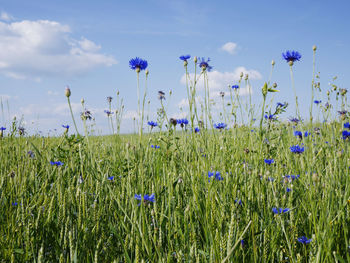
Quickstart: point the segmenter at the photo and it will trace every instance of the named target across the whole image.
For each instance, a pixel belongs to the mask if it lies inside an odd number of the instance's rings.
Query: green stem
[[[76,123],[74,117],[70,101],[70,99],[71,98],[67,97],[69,107],[72,118],[75,128],[75,129],[77,133],[77,135],[80,135],[78,131]]]

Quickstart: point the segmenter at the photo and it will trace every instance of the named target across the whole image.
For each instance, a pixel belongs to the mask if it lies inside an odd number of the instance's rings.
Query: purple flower
[[[183,55],[179,57],[181,60],[186,61],[192,56],[189,55]]]
[[[142,59],[138,57],[134,58],[129,61],[129,65],[132,70],[141,71],[141,70],[145,70],[147,68],[148,64],[148,62],[147,61]]]
[[[278,210],[275,206],[273,209],[272,207],[272,212],[275,214],[281,214],[289,212],[291,210],[288,208],[283,208],[285,209],[281,208],[278,208]]]
[[[214,128],[220,130],[225,129],[227,126],[227,124],[223,123],[216,123],[218,124],[214,124]]]
[[[107,177],[107,180],[113,181],[114,180],[114,176],[111,176]]]
[[[289,51],[289,50],[284,53],[282,53],[283,58],[288,62],[292,62],[299,61],[301,58],[301,54],[297,51]]]
[[[344,123],[344,128],[350,129],[350,123],[348,122],[346,123]]]
[[[274,159],[264,159],[264,162],[269,165],[272,165],[270,164],[274,163]]]
[[[291,152],[293,153],[300,154],[304,152],[304,147],[300,147],[299,145],[294,145],[290,147]]]
[[[157,126],[158,126],[157,122],[152,121],[148,121],[148,125],[151,126],[151,129]]]
[[[298,237],[297,241],[303,244],[308,244],[313,240],[311,239],[306,238],[308,237],[303,236],[299,238]]]
[[[207,63],[211,60],[210,59],[209,57],[206,61],[205,58],[201,58],[199,62],[199,67],[203,70],[208,70],[206,71],[210,72],[212,68],[212,66],[211,66]]]
[[[64,163],[60,161],[56,161],[55,163],[55,161],[51,161],[50,164],[53,166],[57,166],[57,167],[65,165],[64,164]]]

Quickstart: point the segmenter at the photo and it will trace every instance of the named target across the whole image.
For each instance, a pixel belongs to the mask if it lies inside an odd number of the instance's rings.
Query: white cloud
[[[0,15],[0,19],[6,21],[10,21],[14,19],[13,16],[12,16],[9,14],[3,11],[2,11]]]
[[[0,94],[0,99],[1,101],[5,101],[10,99],[13,98],[9,95],[4,94]]]
[[[230,54],[235,54],[238,46],[236,43],[232,42],[228,42],[226,43],[220,48],[221,50],[226,52]]]
[[[237,84],[236,83],[240,78],[241,71],[244,75],[248,74],[250,80],[262,79],[262,75],[258,71],[251,69],[249,70],[244,67],[238,67],[232,72],[222,72],[216,71],[208,72],[209,87],[209,91],[214,95],[221,91],[227,91],[229,85]],[[203,79],[202,75],[197,84],[197,90],[204,90]],[[247,87],[240,87],[240,95],[248,95],[249,92]],[[181,84],[186,84],[186,75],[184,74],[181,79]],[[190,74],[190,78],[192,79],[194,78],[194,74]]]
[[[137,111],[133,110],[129,110],[124,113],[122,118],[125,119],[138,119],[138,115]]]
[[[92,41],[85,38],[78,40],[73,38],[70,27],[54,21],[42,20],[34,21],[24,20],[24,21],[8,23],[0,22],[0,73],[4,74],[10,77],[21,79],[30,77],[36,79],[42,76],[51,76],[74,75],[85,73],[97,67],[106,66],[110,66],[118,62],[112,57],[99,53],[101,47]]]

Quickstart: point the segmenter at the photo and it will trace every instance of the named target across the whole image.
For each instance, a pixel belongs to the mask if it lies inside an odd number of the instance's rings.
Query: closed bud
[[[185,68],[188,64],[187,60],[185,60],[184,62],[184,66]]]
[[[249,76],[247,73],[245,76],[245,80],[248,80]]]
[[[277,83],[273,83],[273,88],[276,88],[277,87]]]
[[[312,48],[314,52],[315,51],[317,50],[317,46],[315,45],[314,44]]]
[[[197,63],[198,60],[196,55],[194,58],[194,63]]]
[[[275,65],[275,61],[273,60],[272,59],[271,65],[274,66]]]
[[[240,78],[243,78],[243,72],[240,73]]]
[[[262,88],[262,93],[264,97],[267,95],[268,91],[268,86],[266,82],[265,82],[263,87]]]
[[[84,104],[85,100],[84,102],[84,98],[81,99],[81,104]]]
[[[145,72],[146,76],[150,75],[149,74],[149,72],[148,68]]]
[[[65,95],[68,99],[71,95],[71,92],[69,87],[67,86],[65,90]]]
[[[140,67],[136,67],[136,71],[135,69],[136,73],[139,73],[141,71]]]

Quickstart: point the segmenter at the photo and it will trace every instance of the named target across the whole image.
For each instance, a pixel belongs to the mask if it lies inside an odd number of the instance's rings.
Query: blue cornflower
[[[104,110],[104,111],[107,115],[108,117],[114,113],[108,110]]]
[[[350,123],[348,122],[346,123],[344,123],[344,128],[350,129]]]
[[[272,207],[272,212],[275,214],[281,214],[286,213],[290,211],[290,209],[288,208],[282,209],[284,208],[278,208],[278,210],[275,206],[273,209]]]
[[[286,188],[286,192],[291,192],[292,191],[291,188]]]
[[[219,130],[225,129],[227,126],[227,124],[223,123],[216,123],[218,124],[214,124],[214,128],[218,129]]]
[[[66,129],[67,130],[68,130],[70,126],[68,125],[62,125],[62,127]]]
[[[142,198],[142,195],[140,194],[135,194],[134,197],[136,200],[140,200],[141,202]]]
[[[270,164],[274,163],[274,159],[264,159],[264,162],[269,165],[272,165]]]
[[[175,121],[177,121],[177,125],[178,123],[181,127],[185,127],[183,126],[188,125],[189,122],[188,121],[185,117],[184,119],[179,119]]]
[[[223,180],[223,179],[220,172],[216,171],[212,172],[209,171],[208,174],[209,181],[208,179],[209,183],[210,182],[210,178],[214,176],[215,176],[215,180],[219,181]]]
[[[294,131],[294,136],[299,137],[301,139],[302,139],[304,135],[305,139],[307,137],[311,134],[311,133],[307,131],[305,132],[304,133],[304,134],[300,131]]]
[[[12,206],[17,206],[19,204],[16,202],[12,202]]]
[[[290,147],[291,152],[294,153],[300,154],[304,152],[304,147],[300,147],[299,145],[294,145]]]
[[[148,64],[148,62],[147,61],[142,59],[138,57],[137,57],[135,58],[134,58],[129,61],[129,65],[132,70],[135,70],[139,72],[139,71],[144,70],[147,68]]]
[[[241,243],[241,247],[244,248],[245,244],[244,239],[243,239],[239,242]]]
[[[35,153],[32,151],[30,149],[27,153],[30,158],[35,158]]]
[[[200,130],[197,126],[194,131],[196,132],[194,133],[199,133],[200,131]]]
[[[350,132],[346,130],[342,131],[342,139],[345,140],[349,137],[350,137]]]
[[[0,127],[0,131],[3,131],[7,129],[4,127]]]
[[[152,121],[148,121],[148,125],[152,127],[150,128],[153,128],[157,126],[158,126],[157,122]]]
[[[235,203],[239,204],[237,205],[242,205],[242,203],[241,199],[235,199]]]
[[[239,87],[239,85],[233,85],[232,88],[233,89],[237,90]]]
[[[143,198],[144,202],[144,203],[151,202],[155,202],[155,194],[151,194],[151,195],[146,194],[146,196],[145,194]],[[142,201],[142,195],[140,194],[135,194],[134,197],[137,200]],[[142,203],[140,202],[138,205],[139,205]]]
[[[299,175],[287,175],[283,177],[284,179],[285,180],[291,182],[299,178],[301,176]]]
[[[280,107],[284,107],[285,105],[285,103],[277,102],[277,106]]]
[[[60,161],[54,162],[55,161],[50,161],[50,164],[53,166],[57,166],[57,167],[65,165],[64,164],[64,163]]]
[[[295,123],[297,125],[300,121],[301,120],[295,117],[291,117],[290,116],[289,121]]]
[[[211,66],[207,63],[211,60],[210,59],[209,57],[206,61],[205,58],[201,58],[199,62],[199,67],[203,70],[208,70],[206,71],[210,72],[212,68],[212,66]]]
[[[107,180],[113,181],[114,180],[114,176],[111,176],[107,177]]]
[[[276,120],[277,119],[275,115],[272,114],[268,115],[265,114],[264,117],[265,119],[270,120]]]
[[[186,61],[192,56],[189,55],[183,55],[179,57],[181,60]]]
[[[303,244],[307,244],[311,242],[313,240],[311,239],[306,238],[308,237],[303,236],[299,238],[298,237],[297,241]]]
[[[323,101],[319,100],[314,100],[314,103],[318,105],[319,104]]]
[[[159,149],[160,147],[161,146],[155,145],[151,145],[151,148]]]
[[[297,51],[289,51],[289,50],[284,53],[282,53],[283,58],[288,62],[293,61],[291,62],[299,61],[301,58],[301,54]]]

